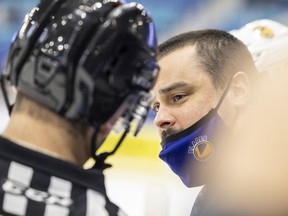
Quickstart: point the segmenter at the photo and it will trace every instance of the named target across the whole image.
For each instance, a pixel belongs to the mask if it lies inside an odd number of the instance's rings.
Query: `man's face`
[[[155,110],[156,114],[154,122],[162,139],[169,135],[174,134],[183,130],[194,124],[216,106],[223,92],[220,88],[219,91],[213,84],[209,74],[201,67],[193,46],[189,46],[175,51],[159,60],[160,67],[161,69],[156,83],[153,89],[156,97],[151,107]]]

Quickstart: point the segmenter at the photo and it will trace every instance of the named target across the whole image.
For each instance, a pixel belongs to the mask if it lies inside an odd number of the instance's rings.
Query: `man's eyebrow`
[[[176,82],[168,86],[161,89],[159,89],[159,93],[164,94],[169,92],[178,88],[184,87],[188,85],[189,84],[183,81],[179,82]]]

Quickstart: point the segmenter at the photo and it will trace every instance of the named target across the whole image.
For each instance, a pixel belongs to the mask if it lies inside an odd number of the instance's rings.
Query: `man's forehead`
[[[193,56],[197,56],[196,47],[195,45],[185,45],[187,46],[180,47],[173,49],[170,50],[158,59],[159,63],[160,62],[164,60],[174,58],[178,56],[181,58],[188,56],[188,57]]]
[[[196,87],[200,85],[206,85],[211,83],[212,82],[210,77],[207,73],[202,70],[198,68],[187,68],[187,71],[184,67],[182,70],[178,68],[174,69],[170,69],[170,71],[162,71],[162,76],[159,76],[158,79],[153,88],[154,93],[158,94],[160,93],[162,94],[170,92],[174,90],[181,89],[189,87]]]
[[[196,70],[198,71],[203,69],[197,55],[195,54],[194,49],[189,46],[181,49],[180,50],[176,50],[164,56],[158,60],[160,66],[159,75],[158,80],[157,78],[157,83],[161,82],[164,80],[171,80],[175,81],[175,79],[182,79],[180,78],[184,76],[182,75],[187,75],[189,76],[192,72]]]
[[[178,81],[174,82],[165,86],[161,87],[158,90],[157,88],[158,93],[163,94],[168,93],[174,90],[184,87],[185,87],[189,84],[185,81],[179,81],[177,82]]]

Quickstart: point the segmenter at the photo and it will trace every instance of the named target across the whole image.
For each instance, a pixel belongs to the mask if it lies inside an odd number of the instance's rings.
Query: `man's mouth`
[[[173,128],[167,128],[169,129],[162,131],[161,136],[161,138],[162,140],[168,138],[166,137],[179,133],[177,132],[181,132]]]

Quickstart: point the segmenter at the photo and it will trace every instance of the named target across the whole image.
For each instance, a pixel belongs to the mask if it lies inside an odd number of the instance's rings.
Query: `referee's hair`
[[[30,98],[21,92],[18,91],[17,94],[15,103],[13,107],[11,115],[18,114],[23,114],[27,115],[32,118],[45,122],[47,125],[50,124],[56,124],[60,126],[58,127],[65,127],[67,132],[72,136],[70,137],[74,137],[78,134],[74,132],[76,131],[81,134],[83,134],[87,133],[89,126],[86,124],[74,121],[64,118],[53,111]],[[55,122],[55,119],[61,119],[61,121],[59,121]],[[51,116],[57,116],[57,118],[51,118]]]

